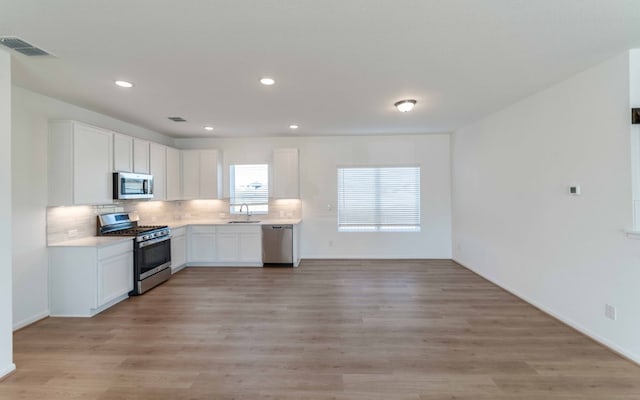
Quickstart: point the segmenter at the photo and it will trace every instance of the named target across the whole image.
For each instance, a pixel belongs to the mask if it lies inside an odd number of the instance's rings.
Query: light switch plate
[[[569,193],[572,195],[577,196],[581,194],[581,189],[579,185],[574,185],[569,187]]]
[[[605,317],[611,320],[614,320],[614,322],[617,318],[616,312],[616,308],[613,306],[609,304],[605,304]]]

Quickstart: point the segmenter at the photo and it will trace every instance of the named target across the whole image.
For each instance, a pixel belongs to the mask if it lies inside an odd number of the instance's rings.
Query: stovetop
[[[163,226],[140,226],[123,229],[109,232],[103,232],[102,235],[117,236],[136,236],[143,233],[152,232],[156,230],[165,229],[169,227],[165,225]]]
[[[138,226],[137,218],[133,219],[128,213],[110,213],[97,216],[97,236],[136,236],[136,241],[142,241],[169,235],[169,227],[165,225],[142,226]]]

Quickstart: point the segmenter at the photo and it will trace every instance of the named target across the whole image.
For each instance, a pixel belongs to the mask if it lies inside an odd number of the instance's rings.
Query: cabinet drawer
[[[192,225],[194,226],[190,226],[190,229],[191,233],[197,233],[195,234],[202,233],[216,233],[216,226],[214,225]]]
[[[218,226],[218,233],[230,234],[249,233],[261,233],[261,225],[257,224],[246,225],[242,224],[229,224],[231,225]]]
[[[115,244],[102,247],[98,249],[98,260],[101,260],[125,253],[129,253],[133,251],[133,238],[126,241]]]

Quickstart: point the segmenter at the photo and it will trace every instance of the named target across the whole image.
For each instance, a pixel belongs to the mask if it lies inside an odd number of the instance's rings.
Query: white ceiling
[[[362,134],[404,134],[452,131],[626,49],[640,46],[640,0],[189,0],[55,0],[0,0],[0,35],[15,35],[58,56],[45,58],[29,57],[13,52],[13,77],[15,84],[175,137],[218,136],[278,136],[291,134],[288,127],[292,122],[301,125],[295,135]],[[407,97],[419,100],[415,111],[403,115],[393,108],[394,102]],[[113,85],[115,78],[133,81],[136,87],[127,91]],[[278,82],[270,88],[259,85],[258,78],[271,75]],[[166,119],[170,116],[183,116],[189,122],[179,124]],[[216,126],[212,134],[201,129],[207,123]]]

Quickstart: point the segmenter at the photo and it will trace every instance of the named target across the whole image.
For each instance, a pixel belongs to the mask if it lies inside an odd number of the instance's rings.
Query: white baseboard
[[[13,327],[13,331],[15,331],[25,327],[34,323],[42,319],[49,317],[50,314],[49,309],[38,314],[33,316],[14,323]]]
[[[255,268],[263,268],[263,263],[247,262],[230,262],[226,263],[222,262],[193,262],[185,264],[187,267],[210,268],[242,267]]]
[[[307,260],[310,261],[324,261],[357,260],[364,260],[387,261],[392,261],[396,260],[403,261],[427,261],[431,260],[438,261],[440,260],[445,261],[451,260],[451,257],[405,257],[401,256],[395,257],[382,257],[360,256],[360,257],[351,255],[345,256],[333,256],[333,255],[329,257],[325,256],[309,256],[301,257],[300,262]]]
[[[15,364],[12,363],[0,369],[0,380],[5,377],[9,374],[13,372],[16,368]]]
[[[521,294],[516,291],[511,289],[499,281],[478,271],[471,267],[462,263],[454,258],[452,260],[467,269],[471,271],[506,291],[535,307],[545,313],[567,325],[602,345],[608,348],[619,355],[639,365],[640,365],[640,356],[629,352],[605,338],[604,338],[579,324],[569,318],[559,314],[552,310]]]
[[[171,271],[172,275],[184,269],[188,265],[184,264],[183,265],[176,267],[171,266]]]

